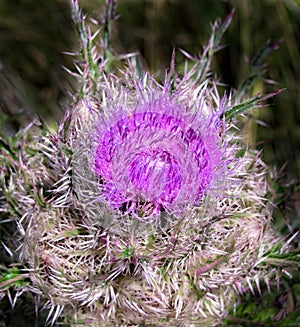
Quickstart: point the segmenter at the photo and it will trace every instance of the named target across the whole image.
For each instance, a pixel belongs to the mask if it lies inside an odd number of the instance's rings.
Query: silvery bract
[[[270,95],[246,98],[244,90],[233,92],[228,96],[221,95],[209,69],[212,55],[219,49],[221,37],[230,23],[231,14],[222,25],[219,21],[213,25],[212,36],[199,59],[187,55],[187,67],[183,74],[176,73],[173,56],[170,69],[162,84],[149,74],[141,71],[134,54],[115,57],[108,49],[107,25],[115,2],[108,1],[103,40],[94,48],[95,37],[91,34],[79,9],[77,1],[71,1],[74,19],[80,32],[84,64],[76,64],[81,89],[74,96],[74,104],[55,131],[35,122],[11,141],[2,140],[1,159],[4,163],[1,176],[6,212],[10,212],[8,220],[16,223],[17,231],[13,241],[8,239],[5,247],[18,255],[25,268],[21,276],[29,278],[30,282],[14,286],[21,292],[26,290],[36,294],[49,310],[48,322],[53,323],[59,318],[72,326],[216,326],[220,323],[239,296],[256,288],[260,292],[261,280],[268,285],[274,276],[278,279],[283,269],[283,260],[271,261],[277,254],[277,259],[289,250],[289,242],[284,242],[272,229],[272,190],[268,182],[270,177],[268,170],[257,152],[244,146],[238,129],[235,125],[237,115],[260,105]]]

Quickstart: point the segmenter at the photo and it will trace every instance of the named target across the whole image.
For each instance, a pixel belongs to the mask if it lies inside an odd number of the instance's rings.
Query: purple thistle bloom
[[[138,99],[131,106],[127,105],[124,97],[124,107],[113,105],[107,106],[109,118],[98,121],[94,157],[95,172],[98,177],[100,189],[105,201],[113,208],[138,216],[142,211],[143,217],[157,216],[164,210],[174,213],[188,205],[194,205],[199,203],[205,192],[209,190],[224,169],[227,161],[222,159],[224,151],[218,135],[219,131],[216,127],[216,118],[209,117],[206,112],[202,93],[199,100],[192,109],[180,98],[180,94],[169,95],[167,90],[155,92],[145,100],[145,96],[139,89],[136,94],[141,93],[140,97],[144,100]]]

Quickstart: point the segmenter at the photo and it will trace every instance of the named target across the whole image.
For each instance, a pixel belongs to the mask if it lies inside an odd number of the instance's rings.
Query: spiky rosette
[[[271,211],[264,197],[268,190],[265,167],[256,154],[247,153],[242,157],[242,161],[234,175],[236,179],[243,180],[243,183],[232,183],[222,198],[217,201],[209,200],[190,211],[165,232],[152,230],[147,235],[133,232],[129,235],[119,235],[102,226],[102,221],[85,217],[90,213],[84,211],[75,198],[70,205],[61,206],[61,197],[57,195],[53,198],[53,203],[37,211],[31,209],[29,214],[25,214],[21,222],[25,229],[25,235],[22,247],[22,256],[28,266],[34,292],[41,293],[48,299],[54,318],[64,310],[67,321],[75,326],[83,320],[86,326],[107,326],[141,324],[161,324],[171,326],[180,322],[185,326],[197,325],[215,326],[220,323],[237,294],[242,294],[254,285],[259,288],[259,278],[268,277],[272,270],[264,266],[268,259],[266,255],[280,241],[270,228]],[[41,148],[47,148],[45,142]],[[52,148],[57,147],[52,142]]]
[[[269,195],[273,193],[267,181],[267,169],[257,152],[248,150],[240,143],[232,116],[259,105],[264,98],[259,96],[240,102],[232,96],[228,98],[219,96],[217,84],[208,78],[210,57],[219,47],[220,37],[229,24],[230,17],[221,25],[215,23],[209,44],[193,67],[180,77],[175,74],[173,59],[170,72],[162,85],[147,73],[139,74],[130,60],[115,74],[107,69],[105,54],[97,55],[96,49],[91,47],[93,38],[85,25],[76,1],[71,1],[74,17],[82,37],[86,65],[78,68],[83,83],[79,98],[54,132],[39,124],[33,138],[26,132],[13,142],[0,141],[5,145],[0,152],[6,163],[1,176],[6,206],[18,228],[17,244],[12,246],[26,268],[26,274],[30,279],[29,289],[42,298],[53,324],[59,316],[72,326],[128,326],[139,325],[176,326],[216,326],[222,321],[237,296],[253,289],[253,284],[260,292],[260,280],[269,281],[277,268],[268,264],[273,255],[277,259],[287,251],[289,245],[279,238],[271,227],[272,207]],[[108,7],[114,3],[108,0]]]

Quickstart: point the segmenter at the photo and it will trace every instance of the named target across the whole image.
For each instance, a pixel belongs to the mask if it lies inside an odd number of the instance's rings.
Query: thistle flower
[[[82,170],[93,170],[83,175],[92,174],[84,184],[94,184],[96,207],[104,204],[111,213],[111,219],[107,221],[107,213],[99,216],[106,217],[106,221],[103,226],[114,224],[115,217],[123,217],[130,225],[137,221],[148,224],[153,223],[165,228],[181,216],[187,207],[199,205],[205,195],[215,193],[225,186],[224,180],[229,173],[228,166],[233,159],[225,140],[220,137],[222,123],[205,101],[206,83],[199,86],[197,98],[191,105],[184,95],[179,92],[171,94],[167,83],[162,89],[151,80],[147,82],[145,74],[144,82],[150,83],[148,87],[136,86],[134,93],[129,94],[128,90],[121,90],[115,99],[109,86],[105,89],[107,101],[100,114],[93,113],[93,122],[85,133],[88,137],[82,137],[83,141],[78,147],[79,151],[74,162],[75,179],[80,185],[77,192],[82,202],[91,202],[91,194],[84,191],[84,186],[82,182]],[[87,105],[87,109],[92,111],[91,105]],[[86,164],[82,164],[86,153]],[[86,144],[93,144],[90,148]],[[221,113],[224,108],[219,108]]]
[[[219,47],[221,36],[229,25],[231,14],[224,22],[213,25],[212,36],[200,59],[181,77],[174,72],[174,58],[163,86],[147,73],[140,74],[130,55],[118,59],[127,61],[123,69],[112,73],[107,67],[107,25],[115,2],[108,1],[106,19],[104,25],[104,51],[100,54],[92,46],[93,38],[79,10],[77,1],[71,1],[74,19],[78,26],[82,41],[85,65],[77,67],[82,86],[73,108],[68,111],[56,131],[50,131],[44,126],[36,126],[39,132],[32,137],[27,132],[15,138],[14,143],[7,143],[1,154],[6,164],[1,178],[7,210],[17,225],[19,243],[12,245],[25,267],[30,280],[27,289],[41,297],[45,307],[49,309],[48,322],[60,319],[72,326],[130,326],[134,325],[161,326],[218,326],[238,296],[256,288],[260,292],[260,280],[265,280],[268,286],[274,272],[280,274],[285,263],[281,259],[290,248],[290,243],[277,236],[271,225],[272,211],[271,198],[272,190],[268,183],[268,169],[256,151],[247,150],[241,143],[233,117],[261,104],[267,97],[258,96],[247,100],[219,95],[217,83],[210,79],[209,70],[211,56]],[[272,258],[280,262],[279,268],[272,262]]]
[[[211,128],[206,122],[202,123],[198,113],[183,118],[185,107],[179,108],[175,101],[167,98],[153,99],[152,103],[136,104],[134,111],[123,114],[113,126],[103,126],[99,127],[97,148],[95,158],[95,173],[104,179],[104,192],[111,206],[118,208],[125,204],[127,212],[144,209],[139,202],[150,203],[153,209],[147,215],[152,215],[163,209],[171,209],[177,204],[192,204],[197,203],[209,185],[213,176],[212,169],[219,166],[221,161],[220,154],[212,153],[219,150],[217,146],[217,141],[213,139]],[[202,133],[194,130],[199,127],[203,129]],[[100,131],[104,127],[104,132]],[[209,126],[200,126],[205,124]]]

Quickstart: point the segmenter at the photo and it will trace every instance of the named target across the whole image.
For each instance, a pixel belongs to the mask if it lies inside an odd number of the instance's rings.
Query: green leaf
[[[246,101],[234,106],[227,109],[225,113],[225,117],[227,120],[232,118],[246,111],[253,109],[257,107],[257,104],[258,98],[254,98]]]
[[[292,252],[284,253],[271,253],[267,255],[266,254],[266,259],[263,261],[267,262],[280,264],[289,263],[299,263],[300,261],[300,251],[290,251]]]
[[[225,119],[228,120],[240,114],[253,109],[257,108],[262,107],[266,104],[263,103],[268,99],[280,93],[281,93],[282,90],[278,90],[276,91],[263,96],[259,95],[259,94],[254,97],[236,105],[230,107],[226,109],[225,114]]]
[[[12,286],[24,287],[28,284],[27,277],[29,277],[25,274],[22,274],[18,268],[14,267],[13,268],[7,269],[2,272],[0,276],[0,290],[7,289]]]

